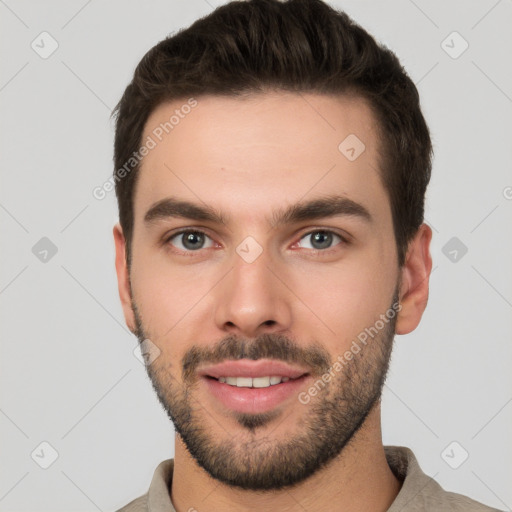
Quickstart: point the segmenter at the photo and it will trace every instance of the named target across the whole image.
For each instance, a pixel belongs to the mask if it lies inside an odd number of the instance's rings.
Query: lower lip
[[[268,412],[281,404],[291,397],[296,396],[303,387],[308,376],[306,375],[292,380],[264,388],[258,388],[238,387],[219,382],[217,379],[206,377],[202,378],[211,394],[228,409],[242,413],[250,413],[254,414]]]

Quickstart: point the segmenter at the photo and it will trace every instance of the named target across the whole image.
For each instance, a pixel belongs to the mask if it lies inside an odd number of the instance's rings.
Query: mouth
[[[198,373],[209,395],[225,408],[236,412],[257,414],[267,412],[293,399],[305,385],[306,380],[310,377],[310,373],[304,369],[290,366],[282,361],[268,360],[246,360],[228,361],[215,365],[202,368]]]
[[[295,380],[284,376],[276,376],[250,377],[236,377],[232,376],[230,377],[219,377],[217,380],[222,383],[226,383],[228,385],[237,387],[254,388],[267,388],[271,386],[281,384],[282,382],[286,382],[290,380]]]

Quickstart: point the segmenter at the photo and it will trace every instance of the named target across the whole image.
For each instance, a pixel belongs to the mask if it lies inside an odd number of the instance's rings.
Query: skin
[[[184,382],[179,363],[190,346],[211,347],[230,334],[249,340],[266,333],[287,335],[304,349],[316,340],[334,361],[366,327],[371,326],[388,309],[398,286],[401,308],[395,323],[396,334],[407,334],[417,327],[427,303],[429,277],[432,265],[429,249],[432,231],[423,223],[408,248],[405,265],[399,268],[389,200],[379,175],[379,141],[374,114],[362,98],[274,92],[241,98],[197,97],[198,105],[144,158],[134,197],[134,225],[131,269],[127,269],[125,240],[119,223],[114,228],[118,285],[126,323],[136,333],[135,303],[147,337],[162,351],[154,365],[169,374],[178,387]],[[175,466],[171,495],[176,511],[184,512],[193,507],[199,511],[316,510],[355,510],[386,511],[401,488],[386,462],[382,441],[379,401],[344,450],[319,471],[290,489],[266,492],[246,491],[214,480],[191,456],[180,436],[176,433]],[[239,443],[264,439],[276,444],[296,434],[312,409],[293,398],[281,405],[276,418],[252,432],[242,427],[234,415],[210,398],[203,386],[193,388],[193,399],[201,404],[200,417],[214,440],[235,440]],[[335,194],[352,199],[370,211],[372,222],[346,215],[273,227],[268,221],[273,211],[298,202]],[[169,218],[146,225],[144,215],[154,203],[169,196],[215,207],[227,218],[224,224]],[[180,236],[166,242],[174,231],[182,227],[202,229],[210,238],[209,247],[184,254]],[[316,229],[333,231],[351,240],[347,245],[336,238],[326,251],[312,249],[310,233]],[[143,139],[159,124],[166,121],[184,102],[178,101],[160,105],[149,117]],[[337,147],[350,134],[356,134],[367,148],[355,161],[349,161]],[[235,249],[249,235],[264,249],[256,260],[247,264]]]

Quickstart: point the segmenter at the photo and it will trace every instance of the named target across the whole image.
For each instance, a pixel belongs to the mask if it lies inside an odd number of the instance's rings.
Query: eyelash
[[[327,249],[306,249],[314,253],[329,254],[334,251],[339,250],[339,245],[349,245],[350,243],[346,237],[335,231],[321,228],[317,228],[302,234],[299,239],[294,245],[299,242],[304,238],[310,235],[320,232],[327,234],[332,234],[340,238],[341,242]],[[183,228],[164,238],[163,243],[166,246],[172,246],[172,251],[181,255],[192,257],[203,250],[199,249],[195,251],[183,251],[174,247],[170,243],[171,240],[184,233],[200,234],[213,240],[206,232],[199,229]]]

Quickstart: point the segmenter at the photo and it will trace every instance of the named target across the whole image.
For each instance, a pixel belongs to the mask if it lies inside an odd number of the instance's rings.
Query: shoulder
[[[405,447],[387,446],[385,450],[388,464],[395,475],[402,483],[401,491],[387,512],[411,511],[418,512],[499,512],[498,509],[489,507],[466,496],[444,490],[433,478],[425,474],[421,469],[416,458],[411,450]]]
[[[174,464],[174,459],[167,459],[158,464],[155,470],[147,493],[133,500],[115,512],[143,512],[164,510],[167,512],[175,512],[170,497],[169,490],[171,487]]]
[[[411,506],[411,510],[445,512],[500,512],[498,509],[492,508],[463,495],[446,491],[441,486],[436,485],[435,489],[430,488],[430,489],[420,493],[413,501],[413,505]]]
[[[115,512],[148,512],[147,501],[147,494],[139,497],[135,499],[120,509]]]
[[[447,491],[437,484],[434,486],[432,485],[420,493],[412,502],[411,510],[445,512],[499,512],[498,509],[492,508],[463,495]]]

